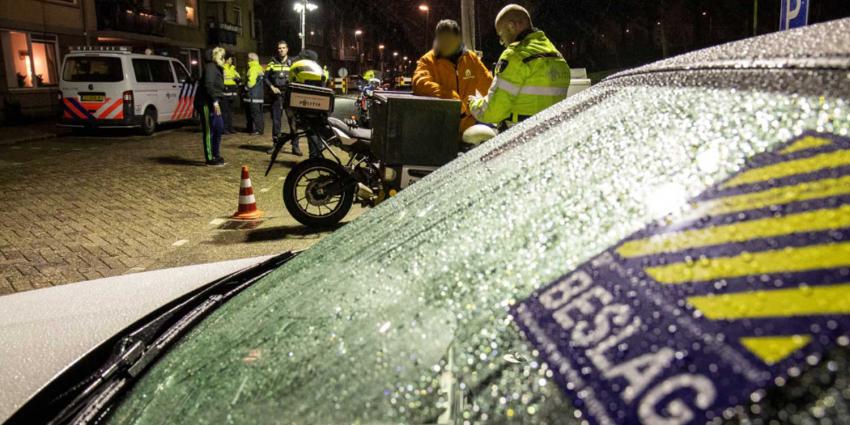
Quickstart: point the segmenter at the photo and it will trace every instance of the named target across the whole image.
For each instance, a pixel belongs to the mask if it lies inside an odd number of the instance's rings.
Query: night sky
[[[531,11],[535,26],[543,29],[566,57],[572,67],[587,67],[589,72],[607,71],[632,67],[697,49],[753,36],[753,0],[528,0],[519,2]],[[439,20],[445,18],[460,20],[460,0],[311,0],[319,5],[318,13],[308,14],[308,32],[313,28],[320,34],[308,39],[311,48],[318,51],[323,60],[333,63],[334,52],[327,46],[337,44],[354,45],[353,32],[358,28],[364,32],[359,44],[369,59],[378,62],[378,44],[386,45],[385,53],[396,51],[412,60],[419,57],[430,43],[434,27]],[[258,15],[263,21],[263,50],[271,50],[269,40],[283,38],[298,47],[298,16],[292,10],[290,5],[279,0],[258,0]],[[477,49],[483,50],[485,63],[493,64],[502,50],[493,28],[493,21],[498,10],[511,1],[476,0]],[[850,16],[850,0],[811,0],[809,23],[815,23]],[[780,0],[759,0],[757,34],[778,31]],[[430,5],[430,19],[426,28],[426,14],[417,8],[422,3]],[[346,43],[340,43],[340,37],[345,37]]]

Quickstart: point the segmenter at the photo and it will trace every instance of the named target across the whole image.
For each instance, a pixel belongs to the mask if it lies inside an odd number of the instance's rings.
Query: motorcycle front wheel
[[[327,227],[335,225],[343,219],[350,210],[353,203],[354,193],[354,185],[345,183],[351,178],[345,168],[333,161],[326,158],[312,158],[296,164],[290,171],[285,180],[283,190],[283,199],[285,207],[298,222],[309,227]]]

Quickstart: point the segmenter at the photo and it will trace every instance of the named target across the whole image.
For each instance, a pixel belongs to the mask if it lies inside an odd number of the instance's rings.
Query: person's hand
[[[272,86],[271,89],[274,94],[280,94],[281,90],[276,87]]]
[[[220,116],[221,114],[221,109],[219,104],[217,103],[215,103],[214,106],[214,113],[216,116]]]

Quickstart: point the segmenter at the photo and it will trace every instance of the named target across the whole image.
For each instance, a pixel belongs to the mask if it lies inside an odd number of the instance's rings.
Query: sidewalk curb
[[[48,133],[50,134],[45,134],[29,136],[21,137],[10,139],[0,139],[0,145],[10,145],[27,142],[40,141],[55,138],[59,136],[57,133]]]

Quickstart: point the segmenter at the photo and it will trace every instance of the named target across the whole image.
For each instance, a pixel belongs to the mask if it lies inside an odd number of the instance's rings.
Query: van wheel
[[[151,135],[155,132],[157,124],[156,110],[152,107],[148,107],[145,111],[142,123],[141,130],[144,135]]]

